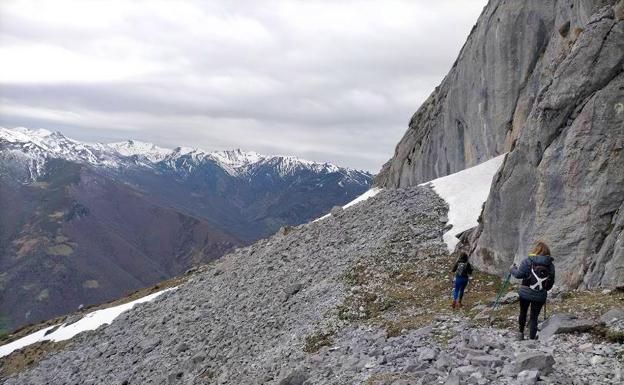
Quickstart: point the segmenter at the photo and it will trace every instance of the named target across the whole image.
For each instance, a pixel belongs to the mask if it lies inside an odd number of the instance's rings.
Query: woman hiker
[[[518,340],[523,340],[528,310],[530,306],[529,334],[529,338],[533,340],[537,339],[537,331],[538,317],[541,310],[547,299],[547,291],[551,289],[555,280],[555,267],[550,252],[549,247],[543,242],[539,241],[535,245],[533,249],[527,258],[523,260],[519,267],[514,264],[511,268],[510,274],[517,278],[523,280],[519,289],[519,299],[520,307]]]
[[[454,284],[453,299],[452,308],[462,307],[462,301],[465,289],[469,281],[469,277],[472,273],[472,267],[468,260],[468,256],[465,252],[461,252],[460,256],[454,266],[452,270],[455,274]]]

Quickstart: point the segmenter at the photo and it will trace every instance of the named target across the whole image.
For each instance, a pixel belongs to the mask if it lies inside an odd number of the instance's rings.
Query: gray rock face
[[[558,55],[544,55],[549,61],[543,64],[553,73],[543,82],[514,149],[509,154],[494,180],[484,211],[473,260],[477,266],[493,272],[503,272],[514,259],[524,258],[535,239],[542,239],[550,245],[559,273],[556,281],[567,288],[621,285],[624,281],[624,161],[624,75],[622,71],[624,60],[624,23],[616,21],[612,7],[604,7],[583,26],[583,31],[569,48],[561,48]]]
[[[624,24],[621,17],[624,2],[616,0],[505,1],[491,0],[484,10],[449,74],[412,118],[407,132],[396,148],[394,156],[382,169],[374,183],[381,186],[410,186],[472,166],[505,152],[510,153],[494,181],[483,215],[480,228],[470,234],[473,261],[480,269],[503,274],[513,260],[523,258],[535,239],[543,239],[551,245],[559,268],[558,283],[565,287],[589,287],[624,284],[624,244],[622,237],[624,226],[624,106],[622,86],[622,65],[624,58]]]
[[[512,149],[514,141],[519,137],[545,78],[552,78],[552,68],[547,67],[548,62],[575,41],[592,14],[606,1],[599,0],[521,1],[491,0],[485,8],[467,40],[450,72],[409,121],[409,129],[397,146],[393,157],[382,169],[374,183],[383,186],[409,186],[462,170]],[[558,29],[567,24],[569,31],[565,37],[560,36]]]

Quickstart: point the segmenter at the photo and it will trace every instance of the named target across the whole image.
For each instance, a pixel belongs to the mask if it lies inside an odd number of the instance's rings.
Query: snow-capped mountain
[[[19,152],[23,159],[29,161],[30,176],[35,179],[43,170],[43,166],[48,159],[57,158],[113,169],[134,166],[152,167],[163,166],[186,173],[208,162],[216,164],[232,176],[241,176],[250,174],[259,168],[273,167],[279,176],[284,177],[303,170],[311,170],[318,173],[342,172],[353,177],[370,174],[364,172],[338,167],[332,164],[307,161],[293,156],[267,155],[243,151],[239,149],[209,152],[200,149],[179,147],[172,149],[163,148],[153,144],[132,140],[114,143],[89,143],[77,141],[66,137],[61,133],[40,129],[34,130],[22,127],[10,129],[0,127],[0,148],[14,152]]]
[[[12,129],[0,128],[0,270],[4,275],[0,282],[0,314],[8,314],[10,326],[14,327],[44,319],[73,310],[79,305],[103,302],[183,272],[191,266],[217,258],[234,247],[244,245],[273,234],[282,226],[297,225],[319,217],[336,205],[343,205],[369,189],[373,175],[325,163],[316,163],[289,156],[269,156],[238,150],[212,152],[188,148],[168,149],[137,141],[110,143],[84,143],[47,130]]]

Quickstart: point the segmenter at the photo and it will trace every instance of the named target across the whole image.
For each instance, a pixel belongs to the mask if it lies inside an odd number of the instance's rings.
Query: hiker
[[[459,257],[452,270],[455,274],[454,283],[453,299],[452,308],[454,309],[463,306],[462,301],[465,289],[469,281],[469,277],[472,273],[472,267],[468,260],[468,256],[465,252],[461,252]]]
[[[554,283],[555,277],[555,270],[553,259],[550,254],[550,248],[543,242],[539,241],[535,245],[533,249],[527,258],[523,260],[519,267],[513,264],[510,273],[516,278],[523,280],[519,289],[519,301],[520,305],[518,340],[523,340],[527,314],[530,306],[530,316],[529,325],[530,331],[529,338],[533,340],[537,339],[537,327],[539,314],[547,299],[547,291],[551,289]]]

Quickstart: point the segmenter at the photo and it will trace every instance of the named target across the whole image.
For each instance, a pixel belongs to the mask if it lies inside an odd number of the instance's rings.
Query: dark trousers
[[[530,301],[520,298],[520,303],[519,326],[519,331],[523,334],[525,328],[528,310],[531,309],[530,314],[529,324],[530,332],[529,339],[536,339],[537,332],[538,318],[540,312],[544,304],[543,302]]]

